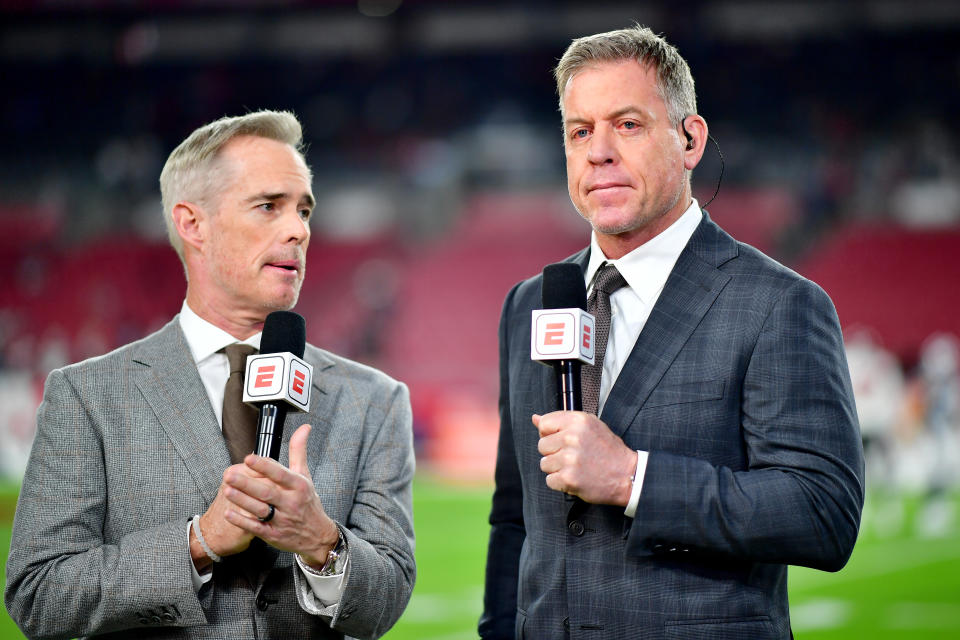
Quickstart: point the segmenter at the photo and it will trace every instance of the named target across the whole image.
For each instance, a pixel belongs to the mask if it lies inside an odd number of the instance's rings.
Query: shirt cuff
[[[637,450],[638,457],[637,466],[633,480],[630,498],[624,512],[627,516],[633,518],[636,512],[642,488],[649,453],[645,451]]]
[[[332,575],[320,575],[305,564],[296,553],[295,556],[298,568],[305,578],[310,590],[304,589],[303,595],[305,600],[317,605],[317,613],[339,603],[344,590],[349,569],[350,556],[348,548],[344,552],[345,557],[342,572]]]
[[[195,592],[199,592],[202,587],[212,579],[212,570],[204,573],[203,575],[199,574],[194,563],[191,558],[190,564],[192,584]],[[187,545],[188,557],[191,557],[190,550],[190,533],[192,524],[192,520],[187,520]]]

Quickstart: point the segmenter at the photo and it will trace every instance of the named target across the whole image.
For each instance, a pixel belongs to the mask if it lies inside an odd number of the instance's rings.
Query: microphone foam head
[[[260,353],[267,353],[290,352],[299,358],[303,358],[305,347],[305,320],[301,315],[290,311],[276,311],[271,313],[266,317],[262,334]]]
[[[543,270],[542,291],[542,304],[544,309],[551,309],[574,308],[586,309],[587,305],[586,289],[583,272],[578,264],[565,262],[547,265]]]

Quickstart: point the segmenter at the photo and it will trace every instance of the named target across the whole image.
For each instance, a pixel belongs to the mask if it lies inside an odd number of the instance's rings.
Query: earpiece
[[[681,127],[685,136],[687,140],[687,144],[686,149],[691,150],[695,147],[695,142],[693,136],[687,131],[686,126],[686,116],[681,121]]]

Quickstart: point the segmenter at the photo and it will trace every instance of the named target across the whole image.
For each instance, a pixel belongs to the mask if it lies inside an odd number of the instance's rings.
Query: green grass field
[[[795,635],[798,639],[947,640],[960,638],[960,495],[956,494],[946,503],[947,509],[928,513],[922,500],[916,496],[888,498],[868,497],[862,534],[849,565],[836,575],[793,567],[790,571],[791,612]],[[410,605],[396,627],[385,637],[389,640],[458,640],[476,638],[475,629],[481,606],[490,488],[462,488],[421,475],[415,483],[415,523],[417,534],[418,581]],[[0,493],[0,545],[8,549],[15,488],[8,488]],[[0,639],[23,637],[7,615],[0,616]],[[931,514],[940,516],[937,527],[924,526]],[[953,520],[942,518],[952,510]]]

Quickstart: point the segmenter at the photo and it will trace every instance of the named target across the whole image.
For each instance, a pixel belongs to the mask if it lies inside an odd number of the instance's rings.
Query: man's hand
[[[558,411],[543,415],[533,415],[532,420],[540,435],[538,450],[543,456],[539,467],[547,474],[546,483],[552,489],[574,495],[589,503],[627,506],[637,463],[637,453],[629,448],[596,416],[584,412]]]
[[[329,551],[337,544],[339,533],[336,525],[326,513],[313,485],[307,462],[306,447],[311,426],[304,423],[292,436],[290,442],[290,469],[286,468],[274,460],[250,454],[244,459],[244,465],[231,466],[224,474],[224,496],[232,505],[224,512],[227,522],[280,550],[298,553],[308,565],[319,569],[325,562]],[[274,515],[268,522],[259,520],[269,515],[272,504]]]
[[[220,486],[216,497],[207,510],[200,518],[199,525],[205,541],[212,551],[221,556],[229,556],[246,550],[254,536],[249,532],[235,526],[225,519],[225,512],[236,507],[224,496],[228,486],[223,482]],[[195,531],[190,527],[190,550],[197,571],[202,571],[212,563],[196,537]],[[235,473],[248,473],[252,472],[244,465],[239,464],[231,466],[224,474],[225,478],[232,468]]]

